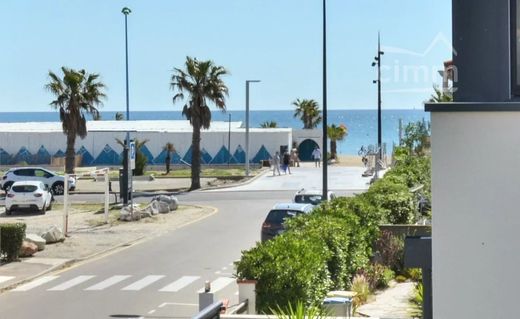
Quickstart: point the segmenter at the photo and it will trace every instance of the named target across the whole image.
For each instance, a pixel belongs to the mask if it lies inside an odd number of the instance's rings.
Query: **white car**
[[[12,184],[12,185],[8,191],[5,200],[5,207],[6,215],[11,215],[13,210],[24,209],[37,210],[43,214],[45,214],[46,210],[52,208],[52,195],[47,186],[40,181],[19,181]]]
[[[309,189],[307,190],[303,188],[295,194],[294,198],[294,202],[297,203],[308,203],[314,205],[318,205],[322,200],[322,192],[321,190],[313,189]],[[329,191],[327,193],[327,200],[329,201],[335,198],[336,198],[335,192]]]
[[[64,192],[64,177],[59,175],[56,173],[40,167],[22,167],[18,168],[13,168],[7,171],[2,178],[1,186],[3,190],[8,191],[15,181],[41,181],[56,195],[62,195]],[[71,177],[69,179],[69,190],[73,191],[75,188],[75,179]]]

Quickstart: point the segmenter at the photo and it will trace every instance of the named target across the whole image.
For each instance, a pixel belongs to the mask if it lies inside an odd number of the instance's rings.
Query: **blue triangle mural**
[[[163,149],[161,153],[153,160],[153,163],[159,165],[163,165],[165,164],[166,156],[166,150]],[[175,151],[170,154],[171,160],[170,158],[170,163],[175,164],[180,164],[181,162],[180,160],[181,158],[177,152]]]
[[[211,156],[204,147],[203,149],[202,147],[201,154],[201,163],[204,164],[208,164],[212,161],[212,157]]]
[[[10,154],[6,152],[3,148],[0,148],[0,164],[2,165],[11,164],[12,162]]]
[[[211,164],[227,164],[229,160],[229,163],[236,164],[237,162],[235,158],[231,156],[231,155],[225,146],[222,146],[211,162]]]
[[[21,147],[17,154],[13,157],[12,163],[14,164],[18,164],[24,162],[25,162],[28,164],[32,164],[32,154],[30,153],[26,147]]]
[[[55,157],[65,157],[65,153],[60,149],[52,156]]]
[[[84,166],[88,166],[94,163],[94,158],[87,149],[83,146],[76,152],[77,155],[81,155],[82,156],[82,160],[81,165]],[[65,154],[64,155],[65,157]]]
[[[50,164],[51,160],[51,156],[50,154],[42,144],[38,151],[33,157],[33,164]]]
[[[192,160],[192,146],[190,146],[190,147],[186,153],[185,154],[183,158],[182,157],[183,161],[184,161],[191,164]]]
[[[144,155],[147,159],[147,163],[149,164],[153,164],[153,160],[154,160],[153,156],[149,150],[146,145],[143,145],[140,149],[140,150]]]
[[[245,152],[242,148],[241,145],[238,145],[237,148],[234,153],[233,156],[239,164],[240,163],[245,163],[245,160],[246,156]]]
[[[98,156],[93,162],[92,164],[99,165],[119,165],[121,164],[121,160],[120,155],[116,152],[115,152],[107,143],[101,152]]]
[[[251,162],[256,163],[258,163],[263,160],[269,160],[271,157],[270,153],[267,150],[263,144],[262,146],[259,150],[255,156],[251,161]]]

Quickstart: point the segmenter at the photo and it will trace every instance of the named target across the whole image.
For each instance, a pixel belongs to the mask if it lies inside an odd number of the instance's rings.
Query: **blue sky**
[[[129,19],[130,110],[182,110],[182,103],[172,105],[169,81],[173,67],[182,67],[186,56],[208,59],[227,68],[231,74],[225,78],[230,91],[228,110],[242,110],[245,103],[245,79],[259,79],[263,82],[251,85],[250,106],[255,110],[292,109],[291,103],[297,98],[310,98],[322,101],[322,65],[321,0],[157,0],[153,1],[83,0],[1,0],[0,5],[0,111],[48,111],[52,96],[43,89],[49,69],[58,72],[62,65],[100,74],[108,89],[103,111],[125,110],[124,19],[120,9],[126,5],[132,9]],[[377,31],[381,30],[383,48],[389,48],[383,59],[383,107],[389,109],[421,109],[423,101],[428,98],[434,81],[441,82],[435,71],[442,68],[442,62],[451,58],[451,0],[328,0],[328,108],[333,109],[374,109],[377,103],[376,86],[371,82],[377,75],[371,64],[377,49]]]

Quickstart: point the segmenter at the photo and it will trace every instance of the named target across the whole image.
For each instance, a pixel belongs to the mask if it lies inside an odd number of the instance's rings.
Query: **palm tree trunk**
[[[166,174],[168,174],[170,171],[170,162],[171,160],[170,153],[171,152],[167,151],[167,155],[165,159],[166,170]]]
[[[65,172],[68,174],[72,174],[74,173],[75,159],[75,148],[74,150],[76,135],[72,133],[68,133],[70,134],[67,134],[67,144],[65,162]]]
[[[331,148],[331,158],[333,159],[337,159],[337,145],[336,140],[331,140],[330,144]]]
[[[200,150],[201,132],[200,134],[201,125],[199,121],[195,119],[193,122],[192,148],[192,152],[191,175],[191,181],[192,179],[190,190],[193,190],[201,188],[200,183],[200,164],[201,166],[200,157]]]

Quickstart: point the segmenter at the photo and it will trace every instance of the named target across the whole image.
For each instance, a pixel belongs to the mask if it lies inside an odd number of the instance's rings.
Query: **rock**
[[[158,200],[156,201],[167,203],[169,206],[169,210],[172,211],[176,210],[178,207],[178,199],[174,196],[160,195],[155,197],[154,196],[154,200]]]
[[[46,240],[40,236],[36,234],[27,234],[25,240],[25,241],[33,243],[37,246],[38,250],[39,251],[44,250],[46,242]]]
[[[47,244],[59,242],[64,241],[65,239],[63,232],[57,226],[53,225],[46,231],[40,235],[45,240]]]
[[[38,246],[35,244],[31,242],[27,241],[24,240],[20,249],[19,256],[22,257],[29,257],[36,253],[38,250]]]
[[[156,214],[158,213],[162,214],[169,213],[170,211],[169,204],[165,202],[155,199],[151,202],[150,206],[153,208],[151,209],[155,212],[152,214]]]

